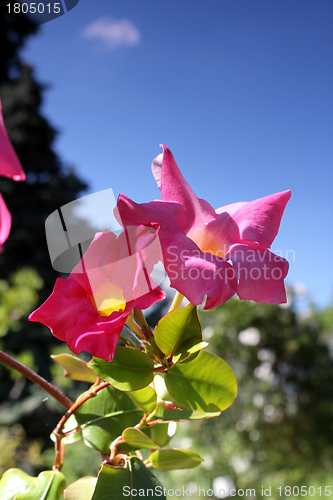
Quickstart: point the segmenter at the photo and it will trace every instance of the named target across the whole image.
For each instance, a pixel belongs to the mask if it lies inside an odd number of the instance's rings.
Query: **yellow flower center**
[[[213,235],[208,232],[205,227],[198,230],[191,231],[186,235],[193,241],[197,244],[201,251],[205,253],[209,253],[217,256],[223,258],[226,252],[221,243],[213,233]]]
[[[114,311],[123,311],[126,306],[126,301],[124,298],[122,289],[106,280],[101,287],[98,288],[98,290],[93,290],[94,295],[93,296],[94,305],[95,305],[101,316],[107,316],[111,315]]]

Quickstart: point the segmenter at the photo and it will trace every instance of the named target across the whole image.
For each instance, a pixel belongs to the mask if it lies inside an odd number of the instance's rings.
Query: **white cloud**
[[[101,40],[108,48],[112,49],[123,46],[136,46],[140,41],[140,34],[138,30],[130,20],[126,19],[115,20],[105,17],[98,19],[87,26],[82,32],[82,38]]]

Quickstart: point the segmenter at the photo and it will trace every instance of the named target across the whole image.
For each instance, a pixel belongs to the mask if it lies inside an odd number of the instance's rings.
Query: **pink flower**
[[[9,139],[4,123],[2,112],[2,106],[0,100],[0,176],[9,177],[16,181],[25,181],[26,177],[16,153]]]
[[[58,278],[52,294],[37,310],[30,314],[29,320],[41,322],[50,328],[54,336],[67,343],[70,349],[77,354],[86,351],[97,357],[111,361],[114,355],[118,338],[123,327],[133,308],[144,309],[165,297],[165,293],[157,286],[149,276],[154,266],[161,258],[157,232],[154,227],[130,227],[118,237],[107,230],[96,235],[80,262],[73,270],[67,280]]]
[[[284,280],[288,271],[288,262],[268,250],[277,234],[284,209],[290,197],[290,190],[278,193],[250,202],[239,202],[214,210],[208,202],[197,197],[193,192],[181,173],[170,150],[163,145],[163,153],[153,160],[152,170],[163,199],[144,204],[136,204],[124,195],[120,194],[117,205],[120,219],[124,227],[128,225],[157,223],[160,227],[159,235],[163,252],[164,265],[173,287],[186,297],[193,305],[200,305],[207,294],[205,309],[211,309],[226,301],[237,293],[240,299],[276,304],[286,302]]]
[[[9,235],[11,227],[11,215],[5,203],[1,194],[0,195],[0,254],[3,250],[3,245],[1,245],[5,242]]]
[[[19,160],[11,143],[10,142],[7,132],[5,128],[2,113],[2,106],[0,100],[0,176],[8,177],[13,179],[16,181],[24,181],[26,177]],[[11,216],[0,193],[0,253],[2,250],[2,245],[6,240],[10,232],[11,224]]]

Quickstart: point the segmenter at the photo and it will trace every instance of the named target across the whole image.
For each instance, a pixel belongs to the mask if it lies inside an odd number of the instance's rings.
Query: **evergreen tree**
[[[17,77],[21,63],[19,52],[27,37],[31,35],[37,31],[37,26],[22,13],[14,13],[14,8],[15,0],[9,0],[0,4],[0,44],[1,48],[0,59],[0,85],[15,79],[15,74]],[[11,4],[10,9],[8,9],[8,4]]]

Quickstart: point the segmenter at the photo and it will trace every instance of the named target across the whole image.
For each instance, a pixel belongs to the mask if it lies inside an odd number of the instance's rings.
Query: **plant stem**
[[[126,322],[126,326],[128,326],[136,335],[140,340],[144,340],[145,338],[144,332],[142,331],[141,327],[137,324],[133,318],[129,317]]]
[[[177,290],[176,292],[172,302],[168,312],[170,312],[174,310],[179,308],[184,297],[184,295],[180,294]]]
[[[61,419],[53,432],[56,434],[60,434],[66,422],[69,418],[83,403],[87,401],[92,397],[93,397],[102,389],[110,385],[108,382],[102,382],[99,378],[97,383],[93,384],[88,391],[84,394],[74,403],[73,402],[71,406],[66,413]]]
[[[2,351],[0,351],[0,361],[7,366],[17,371],[40,387],[53,397],[55,399],[67,410],[73,405],[72,401],[54,386],[39,375],[24,365]]]
[[[134,318],[141,328],[144,333],[146,338],[149,339],[153,337],[153,333],[150,328],[144,315],[142,311],[136,308],[134,308]]]
[[[62,438],[67,434],[63,434],[63,429],[65,424],[71,415],[85,402],[96,395],[99,391],[106,387],[110,385],[108,382],[102,382],[101,379],[97,378],[96,383],[92,385],[88,391],[84,394],[74,403],[73,402],[65,415],[61,418],[56,427],[53,431],[56,439],[55,446],[55,456],[53,470],[61,470],[63,464],[64,452],[64,447],[62,442]]]

